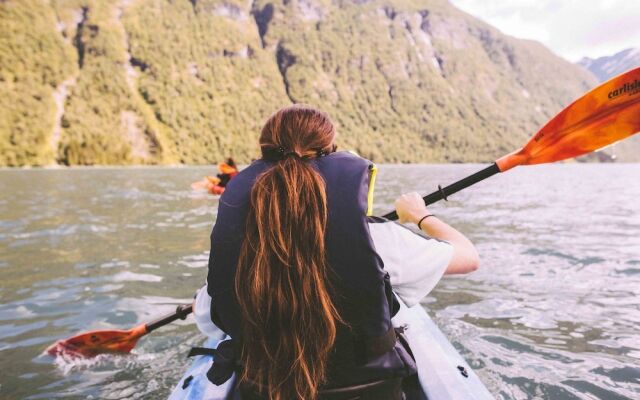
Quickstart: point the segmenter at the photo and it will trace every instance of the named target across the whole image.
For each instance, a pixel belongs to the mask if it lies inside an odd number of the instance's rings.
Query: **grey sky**
[[[585,56],[594,58],[605,55],[610,55],[630,47],[640,47],[640,0],[449,0],[458,8],[483,20],[512,36],[540,41],[558,55],[574,62]]]

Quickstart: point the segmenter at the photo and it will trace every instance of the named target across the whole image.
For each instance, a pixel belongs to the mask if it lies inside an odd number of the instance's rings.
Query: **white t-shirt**
[[[384,269],[390,274],[390,281],[395,292],[409,308],[420,302],[436,285],[442,277],[453,255],[453,246],[447,242],[433,239],[417,233],[396,222],[377,217],[369,217],[369,229],[376,251],[383,261]]]
[[[420,302],[436,285],[443,275],[453,255],[453,246],[447,242],[433,239],[417,233],[396,222],[376,217],[369,217],[368,226],[376,251],[383,261],[384,268],[389,274],[391,283],[395,293],[402,299],[403,303],[410,307]],[[220,331],[212,322],[210,316],[211,299],[207,292],[205,285],[197,294],[194,312],[196,322],[200,330],[208,337]]]

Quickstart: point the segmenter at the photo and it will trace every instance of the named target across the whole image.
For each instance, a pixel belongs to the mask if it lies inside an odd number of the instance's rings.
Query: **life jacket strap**
[[[226,340],[219,343],[218,347],[214,349],[201,347],[193,347],[189,352],[188,357],[207,355],[213,357],[213,363],[207,374],[208,380],[214,384],[219,386],[231,378],[234,372],[240,369],[236,355],[238,354],[233,340]]]
[[[187,357],[202,356],[202,355],[215,356],[216,352],[217,349],[201,347],[192,347],[187,356]]]

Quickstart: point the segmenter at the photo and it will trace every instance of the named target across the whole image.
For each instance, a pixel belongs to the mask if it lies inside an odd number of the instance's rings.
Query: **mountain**
[[[597,83],[590,73],[558,57],[537,42],[512,38],[441,0],[150,0],[1,0],[0,11],[0,165],[187,164],[213,163],[231,154],[243,163],[257,156],[257,137],[264,120],[279,107],[298,101],[327,110],[339,127],[339,148],[353,149],[377,162],[486,162],[518,147],[543,124],[575,98]]]
[[[594,59],[586,57],[580,60],[577,64],[588,70],[596,76],[601,83],[613,77],[633,68],[640,67],[640,48],[631,48],[619,52],[611,56],[605,56]],[[636,135],[615,144],[605,149],[602,153],[584,157],[581,159],[589,161],[607,159],[613,159],[617,161],[628,162],[636,162],[640,161],[640,133]]]
[[[640,48],[630,48],[619,52],[611,56],[605,56],[594,59],[586,57],[580,60],[577,64],[585,68],[594,74],[601,83],[628,70],[640,66]]]

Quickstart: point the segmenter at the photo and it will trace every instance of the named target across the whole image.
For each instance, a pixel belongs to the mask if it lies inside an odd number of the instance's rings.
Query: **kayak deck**
[[[404,332],[417,363],[419,381],[424,393],[429,400],[442,400],[455,399],[482,400],[494,398],[475,373],[447,339],[420,304],[409,308],[401,304],[400,310],[392,320],[395,327],[404,327]],[[208,381],[206,374],[212,363],[212,356],[205,355],[196,357],[171,394],[169,400],[222,400],[226,398],[232,386],[233,378],[220,386],[214,385]],[[226,335],[221,330],[206,340],[203,347],[216,348],[219,342],[226,339]]]

